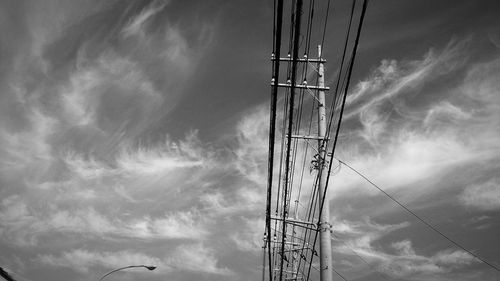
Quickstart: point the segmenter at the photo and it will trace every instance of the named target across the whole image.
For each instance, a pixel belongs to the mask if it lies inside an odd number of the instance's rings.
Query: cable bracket
[[[296,60],[295,61],[297,62],[314,63],[326,63],[326,60],[321,58],[317,59],[300,58]],[[279,58],[278,61],[294,61],[292,58]],[[271,56],[271,61],[276,61],[277,59],[273,56]]]
[[[300,89],[308,89],[317,90],[326,91],[330,90],[330,87],[308,86],[310,85],[304,84],[297,84],[293,87]],[[279,87],[292,88],[292,84],[288,82],[286,83],[280,83],[274,84],[276,83],[271,83],[271,86],[275,86],[275,85]]]

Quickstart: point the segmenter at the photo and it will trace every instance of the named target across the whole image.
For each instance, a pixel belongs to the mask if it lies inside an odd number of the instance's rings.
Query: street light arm
[[[15,281],[15,279],[10,276],[5,270],[4,272],[4,269],[0,267],[0,276],[4,278],[5,280],[10,281]]]
[[[139,265],[132,265],[130,266],[126,266],[121,268],[115,269],[107,273],[100,278],[99,281],[101,281],[106,277],[115,272],[126,269],[130,268],[143,267],[148,269],[149,270],[153,270],[157,267],[153,266]]]

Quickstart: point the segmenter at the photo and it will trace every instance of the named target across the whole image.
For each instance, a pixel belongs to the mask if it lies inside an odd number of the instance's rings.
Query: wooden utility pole
[[[331,236],[331,229],[329,221],[329,204],[326,186],[328,168],[326,164],[326,143],[326,125],[325,90],[318,90],[318,138],[319,166],[319,186],[318,190],[319,194],[319,202],[325,202],[318,205],[323,208],[320,212],[321,216],[319,220],[320,248],[320,281],[332,281],[332,277]],[[321,59],[321,44],[318,47],[318,86],[320,89],[325,87],[324,76],[324,65]]]

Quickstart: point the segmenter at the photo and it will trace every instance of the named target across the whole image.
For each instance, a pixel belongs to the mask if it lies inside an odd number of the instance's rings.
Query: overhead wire
[[[323,31],[322,46],[324,43],[324,36],[326,32],[326,28],[327,24],[326,22],[328,17],[328,15],[325,20],[325,22]],[[310,206],[313,208],[314,212],[312,212],[313,216],[314,216],[315,211],[315,207],[312,207],[316,205],[315,203],[310,203]],[[330,2],[329,0],[327,7],[327,15],[329,12]],[[315,199],[317,197],[313,195],[312,197],[312,199]],[[313,194],[317,190],[313,189],[313,190]],[[310,236],[311,232],[310,234],[309,232],[309,238]],[[307,236],[307,233],[304,235]],[[312,262],[312,261],[313,260],[309,261]],[[312,201],[315,202],[317,201]],[[310,217],[309,215],[308,218]],[[312,10],[311,11],[312,13]]]
[[[289,94],[285,94],[285,97],[283,105],[283,120],[281,138],[281,146],[279,158],[279,173],[278,177],[276,203],[275,216],[278,217],[285,212],[280,204],[280,197],[282,197],[281,183],[282,179],[283,164],[285,152],[285,147],[286,123],[288,112],[287,113],[288,103],[288,98]],[[277,272],[273,270],[277,264],[282,262],[277,257],[278,253],[276,252],[277,248],[277,243],[273,243],[272,252],[273,262],[269,261],[270,279],[271,281],[274,273],[274,277],[276,277]],[[294,19],[293,6],[292,4],[290,7],[291,24],[289,30],[288,58],[292,49],[293,25]],[[282,225],[276,219],[274,222],[274,232],[270,238],[268,239],[277,242],[277,235],[276,230]],[[278,4],[281,13],[279,19],[277,19],[281,28],[283,13],[283,1],[281,0]],[[287,73],[287,80],[289,80],[291,67],[290,61],[288,61],[286,73]],[[281,54],[275,54],[275,63],[279,66]],[[272,175],[268,175],[268,180],[272,182],[273,178]],[[276,87],[278,83],[278,79],[275,79]],[[276,131],[275,127],[270,131]],[[281,33],[279,38],[281,41]]]
[[[369,263],[361,256],[347,243],[333,233],[332,234],[332,241],[339,241],[343,243],[346,247],[350,249],[352,253],[356,256],[362,261],[372,270],[377,273],[380,277],[386,281],[390,281],[382,275],[378,270],[374,269],[372,265]],[[337,240],[333,239],[334,237],[338,239]]]
[[[298,53],[299,41],[302,6],[302,0],[297,0],[296,4],[294,29],[294,33],[292,55],[292,62],[291,81],[290,94],[289,109],[288,124],[287,131],[288,129],[285,168],[284,198],[282,231],[281,254],[282,258],[284,256],[284,252],[286,236],[286,225],[285,220],[287,216],[288,208],[287,204],[288,188],[290,168],[290,154],[292,131],[293,114],[295,98],[294,93],[296,81],[295,82],[298,58]],[[280,280],[284,279],[283,278],[283,263],[280,264]]]
[[[341,107],[339,115],[339,119],[337,125],[335,135],[333,141],[333,145],[330,154],[329,168],[327,174],[326,187],[328,187],[331,172],[333,164],[333,156],[334,156],[339,134],[342,120],[343,113],[345,108],[346,99],[348,91],[354,63],[361,33],[362,28],[367,6],[367,0],[364,0],[361,13],[357,31],[353,49],[353,51],[348,69],[347,78]],[[324,203],[324,199],[321,204],[320,213]],[[325,196],[326,194],[327,188],[325,188]]]
[[[328,20],[329,16],[330,6],[330,0],[328,0],[327,4],[325,20],[324,21],[323,33],[322,35],[321,46],[324,46],[325,38],[327,27]]]
[[[500,272],[500,268],[482,258],[451,238],[442,232],[422,218],[413,211],[400,202],[381,188],[363,174],[352,167],[343,161],[337,159],[339,162],[353,171],[360,176],[390,199],[413,216],[430,229],[441,236],[454,245],[467,253],[481,262],[487,265],[496,271]]]
[[[275,136],[277,97],[280,68],[279,58],[281,53],[281,37],[282,27],[283,5],[283,0],[277,0],[278,2],[276,7],[276,0],[274,0],[273,13],[273,55],[275,60],[273,62],[273,77],[274,81],[271,95],[270,116],[269,143],[268,168],[267,200],[266,205],[266,227],[268,251],[268,258],[269,268],[272,268],[271,235],[271,225],[272,191],[272,185],[274,162],[274,150]],[[272,270],[269,274],[270,281],[272,280]]]
[[[281,48],[281,40],[283,0],[274,0],[273,27],[273,55],[274,59],[273,68],[273,95],[271,105],[270,138],[270,152],[268,174],[268,202],[266,206],[266,219],[269,272],[269,279],[273,280],[273,270],[278,263],[279,257],[285,258],[285,247],[284,243],[287,233],[287,224],[286,219],[290,215],[292,194],[297,194],[299,201],[302,188],[307,150],[310,144],[306,142],[298,186],[298,191],[294,191],[294,177],[297,166],[298,146],[297,140],[292,141],[292,131],[299,135],[301,131],[303,119],[302,115],[304,103],[304,90],[301,90],[297,105],[295,105],[295,91],[298,55],[300,47],[304,41],[304,58],[306,62],[302,69],[303,81],[307,81],[308,71],[308,65],[307,60],[309,56],[311,42],[314,10],[314,0],[309,1],[309,14],[305,37],[300,37],[300,23],[302,0],[293,0],[291,4],[291,20],[289,42],[289,57],[287,71],[287,81],[291,87],[286,90],[283,106],[283,122],[281,134],[281,147],[278,182],[275,214],[284,218],[281,222],[275,220],[274,234],[272,238],[271,222],[272,196],[274,157],[274,146],[276,126],[277,94],[280,58],[278,44]],[[317,191],[317,183],[320,173],[315,174],[309,205],[304,215],[309,219],[315,218],[316,210],[320,212],[325,200],[320,201]],[[307,227],[302,231],[298,231],[296,236],[294,225],[291,235],[292,239],[296,238],[302,243],[301,258],[295,272],[304,272],[301,266],[302,257],[307,241],[312,241],[312,236],[317,236],[317,230],[313,231]],[[316,237],[312,248],[307,246],[306,260],[311,265],[316,254],[314,248]],[[327,24],[330,7],[330,0],[329,0],[327,6],[321,45],[324,45]],[[313,100],[308,130],[310,134],[314,108],[316,101]],[[279,276],[282,280],[283,274],[284,261],[280,261]],[[281,239],[281,246],[278,254],[277,249],[276,233]],[[339,100],[336,95],[332,108],[333,112]],[[298,202],[294,213],[298,214]],[[287,251],[290,258],[292,250]],[[341,78],[343,66],[339,72]],[[310,268],[306,279],[309,279]],[[352,71],[352,62],[349,67]],[[291,266],[289,261],[286,266]]]
[[[332,266],[332,271],[342,278],[344,281],[349,281],[347,279],[334,268]]]
[[[340,130],[340,127],[345,106],[346,98],[348,90],[356,53],[363,24],[367,6],[367,0],[364,0],[359,21],[352,53],[351,58],[349,65],[347,69],[347,77],[346,84],[344,90],[343,97],[335,134],[333,141],[333,146],[330,153],[330,157],[329,166],[327,174],[326,183],[319,209],[319,217],[321,218],[322,213],[328,188],[331,170],[332,170],[333,158]],[[316,233],[313,246],[315,247],[317,241],[318,233],[317,231]],[[325,138],[325,142],[327,140],[330,134],[328,129],[327,138]]]
[[[327,140],[331,132],[331,128],[338,104],[339,100],[339,85],[342,90],[345,83],[339,84],[343,73],[345,60],[346,57],[352,23],[354,17],[355,5],[356,1],[352,0],[351,9],[348,25],[344,37],[344,43],[340,65],[337,76],[335,85],[335,89],[333,91],[334,96],[331,103],[331,109],[330,114],[328,119]],[[323,34],[322,44],[324,44],[324,38],[326,31],[324,31]],[[328,20],[328,10],[326,15],[325,22]],[[344,74],[344,81],[347,76]],[[330,1],[328,1],[328,6],[329,8]],[[327,25],[325,24],[325,30]]]
[[[306,46],[304,57],[307,60],[309,56],[310,43],[312,24],[312,20],[314,13],[314,1],[310,1],[309,10],[309,17],[307,29],[306,40],[307,41]],[[304,155],[304,161],[302,165],[301,177],[298,196],[300,196],[300,193],[303,175],[305,167],[305,159],[307,152],[308,143],[306,142],[306,147]],[[308,73],[307,68],[309,63],[305,63],[303,73],[304,77],[303,81],[306,81]],[[304,230],[304,239],[308,236],[309,229]],[[315,102],[314,100],[312,107],[311,113],[311,117],[310,122],[312,119],[312,115],[314,107]],[[302,247],[300,255],[303,256],[303,249],[306,247]],[[309,124],[309,133],[311,128],[311,122]],[[314,200],[315,196],[313,195],[311,199]],[[299,268],[301,263],[302,259],[300,259]],[[312,253],[310,262],[312,262]],[[309,205],[312,206],[316,204]],[[309,237],[311,236],[309,232]],[[301,125],[299,124],[298,128]],[[309,214],[310,217],[310,211]]]
[[[311,0],[309,2],[308,17],[305,40],[306,41],[303,58],[305,59],[302,69],[302,76],[301,80],[304,85],[307,81],[308,75],[308,69],[309,65],[306,61],[309,59],[312,34],[312,28],[314,24],[314,13],[315,1]],[[305,166],[307,154],[308,142],[305,142],[304,145],[305,146],[301,168],[299,185],[298,187],[299,191],[297,193],[296,206],[298,209],[298,203],[300,199],[303,181],[303,177],[305,170]],[[299,110],[296,127],[296,134],[299,134],[301,126],[302,117],[302,113],[304,94],[305,89],[301,89],[300,93],[301,97],[301,102],[298,106]],[[307,233],[311,230],[307,228],[302,230],[302,233],[297,234],[304,238],[301,247],[299,256],[303,256],[305,247],[307,242]],[[308,130],[308,134],[310,134],[312,124],[314,109],[314,101],[311,107],[311,113],[309,117]],[[302,258],[298,259],[297,269],[300,270],[304,266],[302,263]],[[298,210],[296,209],[295,214],[298,217]],[[295,145],[295,150],[297,147]],[[294,151],[297,153],[297,150]],[[295,231],[295,228],[292,230]]]
[[[314,6],[314,0],[309,1],[309,13],[306,30],[304,54],[304,58],[306,61],[309,56],[312,28],[313,24]],[[303,107],[304,101],[304,89],[301,89],[299,95],[300,93],[300,101],[297,107],[296,121],[294,123],[295,129],[295,133],[299,134],[301,128]],[[293,159],[291,166],[293,167],[290,177],[290,183],[289,185],[290,189],[289,193],[292,194],[293,193],[294,185],[295,168],[297,167],[296,163],[296,159],[298,150],[298,143],[297,139],[295,139],[292,153]],[[299,196],[296,201],[295,208],[295,212],[294,216],[298,216],[298,198],[300,198],[300,192],[301,191],[304,168],[305,158],[306,154],[304,154],[304,161],[302,167],[301,175],[298,187],[299,188],[299,192],[297,192],[297,196]],[[302,77],[301,81],[306,81],[308,73],[308,63],[303,64],[302,73]],[[292,228],[292,241],[296,235],[300,235],[300,228],[294,225]],[[301,254],[306,247],[304,247],[307,241],[302,239],[302,246],[299,248],[302,248]],[[310,120],[309,125],[309,132],[311,127],[313,110],[311,110]],[[301,261],[300,259],[297,265],[299,271],[301,266]],[[291,197],[289,197],[289,201],[288,205],[290,206]],[[309,229],[305,229],[305,234]],[[301,41],[303,38],[301,36]],[[307,149],[307,143],[306,146]]]
[[[284,100],[282,112],[283,110],[283,114],[281,138],[280,162],[279,166],[278,187],[276,199],[276,205],[275,214],[277,218],[283,213],[283,209],[282,209],[280,204],[280,200],[282,196],[282,179],[283,179],[282,175],[284,160],[285,150],[286,122],[288,114],[287,107],[288,109],[288,104],[289,94],[286,94]],[[275,252],[276,244],[274,249],[273,247],[273,255],[275,258],[275,263],[274,261],[275,266],[281,262],[277,257],[279,253]],[[278,222],[278,220],[275,220],[275,231],[273,235],[273,239],[277,239],[276,230],[278,226],[281,227],[281,222]],[[274,273],[276,274],[280,273],[275,271]],[[289,89],[285,90],[289,92]]]
[[[297,200],[300,199],[305,170],[305,164],[307,161],[308,152],[309,144],[308,142],[304,142],[304,151],[303,155],[302,168],[300,176],[299,189],[297,196]],[[313,116],[314,110],[314,104],[317,102],[313,101],[313,105],[311,107],[311,111],[309,119],[308,132],[309,135],[311,133]]]
[[[281,211],[280,215],[284,218],[277,224],[284,230],[286,230],[286,225],[285,217],[287,216],[288,208],[288,201],[287,197],[288,193],[288,188],[290,187],[289,170],[287,170],[290,166],[290,162],[289,158],[290,152],[289,141],[287,137],[287,132],[289,127],[288,124],[289,119],[293,119],[293,110],[290,110],[290,101],[293,92],[290,87],[285,89],[285,102],[283,106],[284,117],[283,117],[281,150],[280,175],[280,179],[283,183],[282,193],[277,195],[282,197]],[[294,32],[296,19],[296,12],[294,8],[296,5],[296,0],[292,0],[290,7],[290,21],[289,32],[288,57],[290,59],[287,64],[287,83],[291,83],[291,77],[293,69],[293,62],[292,57],[295,39],[300,40],[299,36],[295,36]],[[280,249],[281,260],[280,261],[280,270],[279,272],[281,280],[282,275],[283,261],[284,259],[288,260],[282,251],[284,252],[285,244],[281,244]],[[281,234],[281,240],[286,239],[286,231],[282,231]],[[282,170],[285,174],[285,176],[281,177]],[[283,170],[283,162],[285,166]],[[289,265],[287,261],[287,269]],[[276,230],[279,234],[280,232]]]
[[[276,207],[275,214],[278,218],[279,215],[284,213],[284,209],[280,203],[280,199],[282,195],[283,190],[281,189],[283,177],[282,178],[283,167],[283,163],[285,159],[286,151],[286,141],[286,125],[288,118],[288,108],[290,92],[289,89],[285,89],[288,93],[285,96],[283,106],[283,118],[282,123],[280,159],[278,181],[278,187],[276,201]],[[294,13],[293,7],[296,0],[293,0],[290,9],[290,21],[291,23],[289,29],[288,58],[291,55],[293,38]],[[286,79],[289,80],[292,66],[290,59],[287,64],[287,69],[286,71],[287,75]],[[277,229],[277,226],[282,224],[275,220],[275,229]],[[280,57],[276,57],[278,64],[279,64]],[[277,237],[275,232],[272,238]],[[273,257],[277,255],[277,253],[273,253]],[[276,258],[275,265],[278,261]],[[278,83],[278,81],[275,82]]]
[[[334,92],[334,97],[332,100],[331,110],[328,123],[327,134],[328,138],[331,132],[331,129],[333,122],[334,115],[336,111],[335,110],[338,106],[339,98],[338,100],[339,94],[339,89],[344,89],[344,83],[340,84],[341,77],[342,77],[347,50],[348,45],[349,41],[351,28],[354,16],[355,9],[355,5],[356,1],[352,0],[351,9],[348,26],[346,32],[344,36],[344,43],[341,61],[336,81]],[[344,75],[344,82],[347,76],[348,75]]]
[[[348,31],[347,29],[344,51],[335,89],[335,95],[332,102],[331,113],[328,126],[328,136],[330,133],[336,111],[340,106],[340,112],[338,115],[336,130],[332,149],[331,149],[329,166],[327,176],[327,187],[332,169],[333,158],[337,144],[342,117],[344,110],[355,58],[357,48],[362,25],[365,14],[367,4],[367,0],[364,0],[358,27],[356,38],[351,56],[348,62],[347,73],[344,72],[344,62],[349,39],[349,33],[352,20],[352,14],[354,10],[354,0]],[[288,178],[288,183],[286,179],[283,188],[283,207],[281,210],[283,217],[288,215],[287,203],[289,206],[290,197],[287,202],[287,196],[292,193],[294,171],[296,165],[297,149],[297,142],[294,143],[294,148],[291,152],[291,130],[293,130],[293,125],[295,125],[295,132],[299,132],[301,127],[303,98],[303,91],[301,91],[301,98],[299,102],[299,108],[298,113],[295,117],[295,123],[291,121],[293,117],[294,109],[293,99],[294,91],[290,89],[289,94],[290,98],[285,100],[284,108],[285,116],[283,123],[282,153],[280,159],[280,167],[284,157],[289,161],[285,161],[285,166],[291,165],[292,172],[290,175],[290,166],[284,176]],[[450,238],[406,207],[390,195],[377,186],[363,175],[344,162],[339,160],[340,163],[354,171],[362,177],[411,214],[428,227],[446,239],[451,243],[458,247],[485,264],[498,271],[500,271],[498,267],[483,259],[457,242]],[[292,64],[296,64],[296,57],[299,48],[295,47],[297,43],[301,44],[299,36],[300,32],[300,23],[297,24],[296,20],[300,15],[296,12],[292,13],[292,23],[290,30],[290,50],[294,55],[294,59],[289,61],[287,71],[288,75],[287,80],[291,81],[292,85],[296,83],[295,79],[289,79],[291,74],[292,78],[296,69],[296,65],[293,68]],[[276,24],[282,22],[275,19],[276,12],[273,15],[273,50],[276,49],[274,44],[281,44],[281,37],[277,40],[277,29]],[[309,56],[309,51],[312,25],[308,24],[307,28],[305,53],[308,58]],[[322,40],[322,46],[324,45],[326,29],[329,15],[330,0],[329,0],[327,6],[327,12],[325,18]],[[313,188],[309,206],[312,206],[318,203],[315,189]],[[298,193],[299,199],[302,186],[303,176],[305,165],[305,160],[303,161]],[[279,67],[279,55],[275,55],[275,63],[273,63],[273,73],[276,73],[275,67]],[[307,217],[314,217],[315,209],[317,208],[310,208],[306,213]],[[280,205],[279,204],[279,199],[280,195],[279,188],[282,184],[278,183],[278,197],[276,207],[276,213]],[[283,225],[282,238],[283,240],[286,235],[286,224],[283,220],[282,227]],[[268,240],[268,245],[271,245],[270,228],[270,222],[267,227],[269,233],[267,238]],[[321,214],[325,196],[323,196],[323,200],[321,200],[319,210]],[[304,81],[306,81],[307,75],[307,66],[305,66],[303,72],[305,78]],[[310,19],[312,20],[313,9],[311,9],[312,2],[310,2]],[[271,267],[271,258],[269,258],[270,279],[272,278]],[[304,158],[304,160],[307,154],[308,143],[306,141]],[[287,149],[283,152],[285,145],[284,140],[286,135],[288,139],[286,143]],[[307,234],[308,229],[306,229],[304,239],[296,238],[305,242]],[[311,255],[311,263],[314,256],[314,246]],[[333,269],[342,279],[347,280],[334,269]],[[273,189],[268,189],[268,197],[271,193]],[[292,163],[289,162],[290,157],[294,157]],[[356,255],[369,265],[368,263],[353,251]],[[271,257],[271,250],[269,246],[269,257]],[[276,0],[274,2],[274,9],[276,10]],[[281,180],[281,168],[280,170],[279,182]],[[275,85],[279,82],[276,76]],[[270,206],[269,208],[269,212],[266,211],[270,218]],[[268,178],[272,183],[272,175]],[[284,249],[284,244],[281,248],[282,254]],[[297,26],[299,26],[299,31],[297,34]],[[277,0],[283,4],[283,0]],[[280,273],[280,279],[282,276],[282,270]],[[292,42],[295,46],[291,48]],[[288,120],[288,127],[286,124],[286,120]],[[286,130],[288,130],[288,137],[286,134]],[[309,124],[309,132],[311,127]],[[274,147],[274,140],[273,142],[273,149]],[[292,26],[296,26],[294,29]],[[316,238],[314,244],[316,243]]]

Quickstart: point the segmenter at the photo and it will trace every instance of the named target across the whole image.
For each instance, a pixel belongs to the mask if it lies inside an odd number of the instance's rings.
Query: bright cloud
[[[122,31],[124,36],[141,35],[145,35],[143,30],[149,20],[162,10],[163,10],[168,3],[168,1],[153,1],[150,5],[146,7],[136,16],[132,18],[128,24],[124,27]]]
[[[125,265],[152,265],[158,267],[152,274],[165,274],[175,271],[191,271],[221,275],[229,275],[233,274],[229,269],[218,267],[217,260],[212,250],[201,244],[189,244],[187,245],[182,245],[174,249],[173,252],[162,258],[159,258],[135,251],[123,251],[111,252],[107,251],[101,252],[82,249],[78,249],[62,253],[61,255],[38,255],[37,260],[41,263],[55,267],[66,267],[84,273],[89,273],[91,269],[101,268],[114,269],[123,267]]]
[[[172,257],[167,261],[175,268],[189,271],[193,271],[205,273],[209,273],[223,275],[233,275],[234,273],[230,270],[226,268],[218,266],[218,260],[213,250],[203,245],[204,244],[192,244],[182,245],[177,248],[172,255]]]
[[[462,66],[466,57],[463,57],[469,44],[469,39],[457,42],[452,41],[440,53],[432,49],[426,54],[422,60],[408,61],[398,62],[394,60],[383,60],[378,68],[369,76],[368,80],[360,82],[349,96],[346,103],[349,107],[347,118],[352,117],[371,107],[376,106],[385,101],[393,99],[402,94],[408,91],[418,91],[422,87],[424,83],[434,79],[438,76],[451,72]]]
[[[66,267],[84,273],[89,273],[90,268],[99,267],[104,267],[108,269],[114,269],[123,267],[123,265],[142,265],[142,264],[158,266],[159,270],[165,270],[169,268],[161,259],[143,254],[129,251],[109,252],[95,252],[82,249],[78,249],[63,253],[59,256],[49,255],[40,255],[36,258],[41,263],[56,267]]]
[[[474,207],[483,210],[498,210],[500,207],[500,184],[497,179],[493,179],[488,181],[481,183],[468,186],[459,196],[461,202],[465,205],[469,207]]]
[[[494,93],[498,92],[496,79],[498,60],[472,66],[464,71],[464,53],[470,46],[469,40],[451,42],[443,51],[430,51],[423,60],[407,62],[385,61],[369,75],[369,79],[360,82],[350,96],[348,107],[350,122],[357,117],[361,126],[352,128],[340,142],[342,147],[338,151],[338,157],[366,175],[376,183],[386,189],[404,189],[420,181],[426,181],[426,185],[418,187],[421,194],[427,188],[436,189],[438,183],[443,175],[481,161],[489,162],[500,157],[500,151],[497,144],[500,139],[499,131],[485,128],[485,123],[491,128],[499,127],[497,103]],[[406,99],[421,95],[427,95],[429,90],[423,88],[426,83],[431,83],[440,76],[457,75],[462,72],[466,72],[466,78],[448,93],[440,93],[449,97],[439,102],[431,100],[418,106],[408,105]],[[359,177],[344,167],[332,180],[339,183],[333,191],[333,195],[345,192],[366,185]],[[406,199],[416,198],[410,189],[406,191]]]
[[[382,249],[378,246],[374,245],[378,240],[392,232],[409,226],[408,222],[395,225],[382,225],[374,223],[370,221],[360,222],[351,222],[343,220],[340,225],[348,225],[344,229],[334,241],[334,251],[338,252],[344,255],[351,256],[351,261],[360,266],[366,266],[362,262],[367,262],[380,273],[384,273],[394,278],[400,278],[414,280],[424,280],[427,278],[440,278],[440,277],[456,268],[466,266],[476,262],[475,258],[463,251],[447,249],[438,252],[433,255],[428,256],[417,254],[410,239],[405,239],[391,243],[387,249]]]

